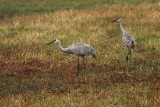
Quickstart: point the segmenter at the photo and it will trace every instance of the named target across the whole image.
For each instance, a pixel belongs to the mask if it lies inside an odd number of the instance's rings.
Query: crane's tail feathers
[[[93,58],[94,58],[98,57],[96,56],[96,52],[95,51],[91,54]]]
[[[134,49],[135,47],[135,42],[133,40],[132,43],[131,48]]]
[[[91,54],[93,58],[96,58],[96,52],[93,48]]]
[[[92,55],[93,58],[96,58],[96,55]]]

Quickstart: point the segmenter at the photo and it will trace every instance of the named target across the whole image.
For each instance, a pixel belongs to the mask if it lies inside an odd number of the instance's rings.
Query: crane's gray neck
[[[123,21],[121,19],[120,24],[120,28],[123,34],[124,29],[122,25]]]
[[[64,52],[68,52],[66,48],[63,48],[60,41],[57,43],[57,44],[60,50]]]
[[[62,46],[60,40],[57,44],[60,50],[64,52],[65,50]]]

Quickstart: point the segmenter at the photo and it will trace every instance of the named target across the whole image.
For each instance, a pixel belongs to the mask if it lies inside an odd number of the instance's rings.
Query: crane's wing
[[[123,34],[124,37],[122,38],[124,43],[127,45],[125,46],[131,47],[133,49],[135,46],[135,41],[133,35],[129,33],[128,33],[126,30]]]
[[[76,55],[79,56],[92,55],[94,57],[96,57],[96,53],[93,47],[92,48],[89,44],[83,43],[76,43],[78,44],[73,44],[66,48],[67,50],[71,52],[71,53]]]

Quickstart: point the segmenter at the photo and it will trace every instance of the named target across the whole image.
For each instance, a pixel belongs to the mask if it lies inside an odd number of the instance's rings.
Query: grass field
[[[160,2],[157,0],[134,0],[55,0],[0,0],[0,82],[0,107],[81,107],[160,107]],[[95,49],[97,53],[97,60],[86,56],[86,80],[82,71],[78,79],[76,76],[76,56],[63,53],[54,45],[49,46],[45,45],[56,38],[60,39],[64,47],[77,42],[85,42],[91,44]],[[129,32],[134,35],[136,42],[136,47],[133,51],[133,55],[131,60],[128,64],[125,57],[127,50],[121,39],[121,32],[119,27],[119,23],[112,23],[112,20],[122,17],[123,19],[123,27]]]

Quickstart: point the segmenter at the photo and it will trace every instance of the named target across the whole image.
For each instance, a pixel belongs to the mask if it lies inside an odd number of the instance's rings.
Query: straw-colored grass
[[[160,24],[159,20],[160,16],[160,6],[158,2],[153,4],[146,2],[139,5],[132,5],[125,2],[125,6],[121,4],[117,5],[112,5],[106,4],[93,8],[77,9],[75,8],[59,10],[58,11],[40,14],[20,15],[8,18],[1,19],[0,40],[0,81],[1,79],[0,88],[0,107],[58,107],[107,107],[156,107],[160,106],[160,36]],[[56,38],[60,39],[64,47],[77,42],[85,42],[94,47],[97,53],[97,60],[90,57],[86,57],[86,81],[82,71],[79,78],[76,77],[76,56],[63,53],[54,45],[48,46],[45,44]],[[136,47],[133,51],[132,59],[129,64],[126,62],[125,57],[127,50],[121,39],[121,32],[119,27],[119,23],[112,23],[112,20],[122,17],[124,21],[123,26],[129,32],[134,35],[136,42]]]

